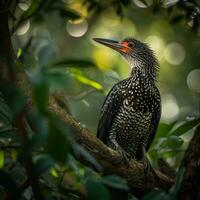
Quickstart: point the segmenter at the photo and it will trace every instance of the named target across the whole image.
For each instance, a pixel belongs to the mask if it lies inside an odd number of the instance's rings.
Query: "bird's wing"
[[[157,109],[153,112],[151,119],[151,128],[148,130],[150,131],[148,141],[146,147],[146,153],[150,147],[150,146],[153,141],[154,137],[155,137],[158,126],[160,120],[161,114],[161,106],[159,101],[158,105],[159,105]],[[160,95],[158,91],[158,95],[160,98]]]
[[[123,98],[123,94],[119,88],[120,87],[119,85],[121,84],[116,84],[111,90],[107,96],[102,107],[101,114],[98,126],[97,135],[97,137],[103,141],[104,142],[106,142],[108,135],[112,125],[113,121],[115,118],[121,103]]]

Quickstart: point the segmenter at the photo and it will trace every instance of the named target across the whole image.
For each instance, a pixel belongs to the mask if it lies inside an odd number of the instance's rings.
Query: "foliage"
[[[38,41],[38,35],[34,36],[34,31],[30,36],[31,40],[24,37],[22,40],[27,41],[22,44],[17,41],[18,36],[14,36],[17,55],[21,62],[18,68],[13,73],[20,76],[21,71],[25,71],[28,79],[28,84],[22,82],[22,89],[15,84],[1,84],[0,90],[0,196],[6,199],[9,195],[18,199],[33,199],[33,191],[28,187],[27,182],[29,178],[27,175],[26,162],[31,157],[33,164],[32,170],[33,176],[38,177],[45,199],[79,199],[83,197],[87,199],[110,199],[110,193],[107,187],[129,191],[130,189],[126,181],[119,177],[113,175],[105,176],[95,172],[77,161],[75,156],[80,155],[86,159],[92,167],[100,171],[102,170],[98,162],[82,147],[75,142],[73,136],[73,131],[68,127],[53,113],[49,112],[47,108],[49,95],[56,95],[61,92],[66,97],[65,102],[67,110],[71,112],[75,111],[77,106],[82,112],[83,118],[89,118],[92,124],[96,124],[92,119],[96,117],[96,113],[91,109],[92,115],[84,115],[84,108],[86,107],[90,107],[90,103],[98,97],[93,97],[90,89],[96,94],[104,98],[107,91],[118,78],[114,73],[109,75],[99,70],[96,62],[90,58],[74,58],[68,51],[67,59],[66,57],[53,56],[57,49],[55,42],[59,43],[59,40],[52,41],[48,36]],[[148,154],[154,164],[160,156],[170,161],[176,169],[179,165],[187,144],[184,140],[184,135],[187,135],[200,121],[199,116],[191,120],[179,119],[170,123],[161,122],[158,129],[157,135]],[[48,26],[49,21],[48,16],[56,14],[60,22],[66,20],[72,21],[83,18],[81,11],[70,7],[70,3],[65,4],[65,1],[39,0],[31,0],[29,8],[25,11],[19,11],[17,6],[15,12],[16,20],[12,29],[14,34],[27,20],[31,20],[31,26],[39,27]],[[164,9],[168,12],[170,21],[173,25],[178,23],[192,21],[191,29],[198,33],[200,26],[200,18],[199,3],[196,1],[180,1],[176,4],[167,8],[163,8],[161,1],[154,1],[156,2],[148,9],[156,15],[162,13]],[[125,12],[129,7],[132,2],[128,0],[116,1],[103,1],[87,0],[82,2],[91,17],[88,21],[92,24],[92,19],[95,14],[99,14],[106,11],[109,6],[112,6],[117,15],[126,18]],[[164,191],[157,191],[149,194],[143,198],[144,200],[155,199],[176,199],[177,194],[181,183],[181,178],[183,174],[183,169],[179,169],[175,185],[170,189],[168,193]],[[25,137],[20,129],[12,123],[17,119],[21,119],[21,115],[26,113],[27,118],[26,127],[27,137]],[[23,88],[32,94],[33,110],[25,110],[28,103]],[[74,103],[73,98],[78,96],[75,101],[79,100],[77,104]],[[143,4],[148,5],[148,1],[142,0]],[[103,79],[109,79],[108,83],[101,81]],[[85,103],[83,108],[78,104]],[[79,98],[80,92],[85,93]],[[56,26],[57,21],[51,22]],[[83,49],[82,52],[87,51],[87,49]],[[87,96],[92,96],[90,100]]]

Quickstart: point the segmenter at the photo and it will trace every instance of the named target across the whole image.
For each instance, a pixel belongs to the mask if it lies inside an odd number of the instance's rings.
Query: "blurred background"
[[[121,40],[127,37],[133,37],[147,43],[154,51],[158,59],[160,66],[159,80],[157,84],[160,89],[162,100],[162,112],[161,123],[158,132],[158,140],[155,141],[150,153],[152,157],[158,157],[157,151],[160,150],[159,156],[165,156],[172,164],[177,165],[179,158],[177,154],[183,152],[187,143],[191,137],[191,131],[185,131],[184,134],[172,135],[166,139],[166,134],[182,124],[199,117],[200,107],[200,28],[193,29],[195,24],[194,17],[188,18],[187,14],[182,10],[178,0],[163,0],[156,3],[152,0],[110,1],[103,1],[93,0],[89,1],[79,0],[61,0],[62,8],[51,12],[39,11],[35,17],[17,24],[13,39],[15,50],[17,54],[21,58],[28,73],[38,67],[58,64],[57,68],[48,67],[50,73],[52,73],[50,84],[51,91],[64,94],[67,108],[83,126],[89,128],[95,135],[100,114],[100,110],[106,95],[115,83],[129,76],[130,72],[130,68],[124,59],[117,53],[105,47],[95,43],[91,38],[100,37]],[[16,14],[18,16],[30,9],[31,1],[22,1],[18,6]],[[89,65],[89,67],[79,67],[79,63],[72,61],[81,59],[80,66],[85,65]],[[62,74],[58,81],[57,72]],[[169,152],[176,154],[175,158]]]

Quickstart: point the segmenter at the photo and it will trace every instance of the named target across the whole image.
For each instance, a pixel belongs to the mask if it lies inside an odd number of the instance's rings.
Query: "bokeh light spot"
[[[150,35],[152,36],[147,37],[145,40],[146,43],[150,45],[148,46],[152,47],[150,48],[155,51],[156,55],[160,61],[161,58],[162,60],[163,54],[160,52],[163,52],[164,46],[164,42],[161,37],[154,35]]]
[[[169,63],[173,65],[177,65],[181,64],[184,60],[185,59],[185,55],[186,55],[184,47],[180,44],[176,42],[172,42],[170,43],[169,43],[165,49],[164,54],[165,58],[167,61]]]
[[[163,121],[170,122],[174,121],[178,116],[179,114],[179,106],[178,106],[176,98],[172,95],[170,94],[166,94],[162,96],[162,115],[161,117]]]
[[[188,86],[192,91],[200,93],[200,69],[195,69],[193,70],[188,74],[187,79],[187,84]]]
[[[77,20],[73,21],[69,20],[67,23],[66,27],[67,31],[69,34],[70,35],[73,37],[80,37],[82,36],[87,32],[88,28],[88,24],[86,20],[84,19],[80,19],[82,20]]]
[[[153,0],[143,0],[147,3],[146,4],[143,2],[139,0],[133,0],[133,3],[137,6],[141,8],[146,8],[152,5],[153,4]]]
[[[20,9],[24,11],[28,10],[28,9],[30,6],[30,2],[26,1],[28,2],[20,2],[18,5]]]
[[[113,65],[114,61],[115,63],[115,57],[116,59],[115,55],[112,50],[105,50],[105,46],[104,48],[96,48],[93,52],[93,57],[97,65],[102,71],[106,71],[112,69]]]
[[[179,0],[164,0],[163,3],[163,7],[167,8],[172,6],[176,4]]]
[[[26,34],[30,27],[30,21],[28,20],[22,24],[16,31],[16,35],[22,35]]]

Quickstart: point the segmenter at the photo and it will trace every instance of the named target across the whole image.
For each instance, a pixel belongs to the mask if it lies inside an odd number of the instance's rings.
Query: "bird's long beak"
[[[108,39],[98,38],[93,38],[93,40],[97,42],[113,49],[119,52],[124,52],[125,54],[128,50],[129,49],[126,42],[120,42]]]

